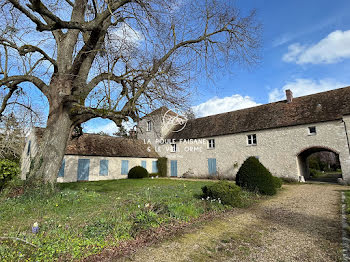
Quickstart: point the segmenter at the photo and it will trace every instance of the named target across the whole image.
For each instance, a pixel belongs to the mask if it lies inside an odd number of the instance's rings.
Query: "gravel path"
[[[318,261],[341,261],[341,234],[340,207],[341,191],[348,188],[335,185],[306,184],[302,185],[287,185],[277,196],[263,202],[248,209],[226,214],[222,217],[209,222],[194,232],[185,234],[155,246],[143,248],[135,254],[129,257],[123,258],[118,261],[163,261],[256,261],[264,261],[268,262],[279,261]]]

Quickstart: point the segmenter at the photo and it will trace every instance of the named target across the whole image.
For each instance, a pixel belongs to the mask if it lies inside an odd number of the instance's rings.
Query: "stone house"
[[[343,179],[350,182],[350,152],[348,130],[350,126],[350,86],[334,90],[301,97],[293,98],[291,90],[286,90],[286,100],[276,102],[240,110],[179,122],[175,113],[169,114],[168,108],[163,107],[142,118],[138,126],[138,139],[144,140],[145,143],[153,146],[158,154],[168,158],[168,175],[175,177],[180,177],[186,174],[199,177],[217,174],[230,178],[234,178],[239,168],[245,159],[250,156],[256,156],[275,176],[290,178],[301,181],[309,176],[307,157],[316,152],[327,151],[335,153],[339,158],[342,170]],[[164,112],[168,112],[165,119]]]
[[[144,144],[143,141],[131,138],[115,137],[103,135],[91,134],[84,134],[76,138],[72,138],[68,143],[62,165],[58,175],[57,182],[93,181],[126,178],[129,170],[133,167],[138,165],[146,168],[150,174],[158,172],[157,165],[158,155],[151,146]],[[21,160],[21,178],[26,180],[26,175],[29,171],[31,161],[37,152],[39,142],[42,137],[44,128],[34,128],[27,137],[25,147]]]

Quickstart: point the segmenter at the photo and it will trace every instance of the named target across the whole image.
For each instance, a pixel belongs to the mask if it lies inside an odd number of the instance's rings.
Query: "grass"
[[[115,246],[123,240],[132,239],[141,232],[148,229],[165,223],[189,221],[209,211],[221,211],[231,208],[214,201],[205,201],[197,197],[201,192],[201,187],[216,182],[208,181],[191,181],[164,179],[140,179],[128,180],[118,180],[59,184],[60,191],[49,197],[44,197],[38,192],[23,195],[13,198],[6,198],[4,195],[0,196],[0,261],[50,261],[57,260],[70,261],[80,259],[99,252],[106,247]],[[39,234],[33,234],[30,229],[35,222],[39,223]],[[244,197],[247,205],[252,202],[252,194],[245,192]]]

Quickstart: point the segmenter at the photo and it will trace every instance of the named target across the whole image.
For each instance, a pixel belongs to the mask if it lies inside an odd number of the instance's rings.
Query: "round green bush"
[[[205,186],[202,187],[202,192],[203,192],[201,196],[203,198],[208,198],[213,199],[220,200],[222,204],[226,205],[230,205],[234,207],[239,207],[243,206],[242,196],[242,192],[241,188],[234,184],[226,181],[221,181],[211,185]]]
[[[276,194],[276,186],[272,175],[269,170],[264,167],[256,157],[248,157],[238,171],[236,177],[236,184],[241,187],[248,189],[250,191],[257,191],[262,194],[271,195]]]
[[[10,180],[14,178],[14,176],[18,175],[20,170],[19,165],[16,163],[6,159],[2,159],[1,161],[0,159],[0,192]]]
[[[141,166],[136,166],[134,167],[129,170],[128,177],[130,179],[147,178],[149,175],[148,171],[143,167]]]

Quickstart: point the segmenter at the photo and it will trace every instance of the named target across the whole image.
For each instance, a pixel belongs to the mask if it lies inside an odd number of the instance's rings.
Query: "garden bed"
[[[57,259],[64,260],[75,260],[99,253],[107,247],[113,247],[125,241],[136,239],[142,232],[169,224],[188,222],[210,212],[219,212],[231,209],[231,207],[222,205],[216,201],[208,201],[200,199],[201,187],[216,182],[212,181],[194,181],[163,179],[150,179],[128,180],[118,180],[91,182],[69,183],[59,185],[60,191],[49,197],[42,197],[39,193],[26,194],[13,198],[1,198],[0,207],[1,224],[0,229],[1,242],[0,251],[2,261],[49,261]],[[254,194],[244,192],[245,201],[247,206],[254,201]],[[33,234],[31,228],[34,222],[39,222],[39,234]]]

